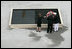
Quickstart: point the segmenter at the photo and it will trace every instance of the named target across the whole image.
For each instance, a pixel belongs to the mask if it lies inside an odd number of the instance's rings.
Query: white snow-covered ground
[[[1,1],[1,48],[71,48],[71,2],[69,1]],[[11,8],[25,8],[26,7],[36,8],[39,7],[55,7],[60,8],[62,17],[63,18],[64,26],[62,29],[60,27],[59,31],[51,34],[47,34],[46,32],[46,29],[44,29],[39,33],[40,32],[35,32],[35,29],[10,29],[8,25],[9,23],[10,14]]]

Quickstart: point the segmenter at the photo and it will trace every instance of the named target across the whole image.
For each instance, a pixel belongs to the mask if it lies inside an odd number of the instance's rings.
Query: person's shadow
[[[47,37],[47,38],[52,40],[53,44],[47,45],[48,47],[52,47],[59,46],[64,40],[64,38],[60,35],[63,33],[67,30],[69,29],[65,26],[61,27],[63,28],[59,28],[58,32],[54,32],[50,34],[46,34],[45,37]]]
[[[61,34],[68,30],[68,27],[64,26],[61,28],[59,28],[58,32],[48,33],[50,34],[45,34],[45,37],[51,40],[52,40],[52,43],[54,44],[48,44],[47,47],[52,47],[59,46],[64,40],[64,39]],[[29,35],[30,38],[31,36],[33,40],[31,41],[37,41],[35,42],[40,41],[41,37],[42,38],[41,36],[37,36],[37,33],[35,33],[31,31]],[[43,31],[48,31],[45,29],[43,29]],[[36,30],[34,29],[29,29],[32,30]],[[49,43],[49,42],[48,41],[48,43]]]
[[[38,36],[36,32],[35,34],[32,30],[29,35],[30,38],[31,36],[33,40],[31,41],[39,41],[41,38],[41,36]]]

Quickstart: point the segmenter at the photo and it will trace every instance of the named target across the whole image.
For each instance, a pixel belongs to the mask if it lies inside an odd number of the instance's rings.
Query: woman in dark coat
[[[40,13],[38,14],[37,23],[37,33],[39,31],[40,33],[41,29],[42,19],[42,14]]]

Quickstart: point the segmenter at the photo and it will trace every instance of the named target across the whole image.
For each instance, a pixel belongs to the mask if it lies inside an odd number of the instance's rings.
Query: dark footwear
[[[57,30],[56,32],[58,32]]]
[[[46,32],[49,33],[49,31]]]
[[[51,34],[53,31],[50,31]]]
[[[47,33],[49,33],[48,31]]]
[[[53,31],[49,32],[52,33],[52,32]]]
[[[36,32],[38,32],[37,29]]]

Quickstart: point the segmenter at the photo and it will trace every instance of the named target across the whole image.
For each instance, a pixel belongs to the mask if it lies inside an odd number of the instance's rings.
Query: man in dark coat
[[[48,32],[52,33],[53,25],[53,16],[51,11],[48,17],[47,15],[47,19],[48,23],[46,24],[48,24],[47,33],[50,33]]]

